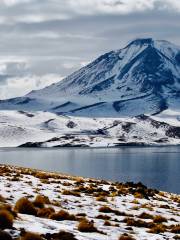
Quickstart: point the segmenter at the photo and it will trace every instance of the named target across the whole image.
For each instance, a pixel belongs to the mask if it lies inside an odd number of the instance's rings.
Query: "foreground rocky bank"
[[[110,239],[114,240],[149,239],[180,239],[180,216],[179,212],[180,208],[180,196],[148,188],[141,183],[136,184],[132,183],[115,183],[107,181],[78,177],[68,176],[66,175],[4,165],[0,165],[0,239],[41,240],[74,240],[76,239],[81,240],[85,239],[92,240],[105,240]]]

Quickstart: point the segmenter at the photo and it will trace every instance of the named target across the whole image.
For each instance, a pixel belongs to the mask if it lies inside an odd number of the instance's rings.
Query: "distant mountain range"
[[[38,91],[33,91],[22,97],[5,100],[0,100],[0,109],[4,109],[29,111],[47,111],[59,114],[64,114],[77,116],[100,117],[113,117],[136,116],[144,114],[155,115],[167,109],[176,111],[180,109],[180,47],[174,45],[166,41],[157,41],[150,38],[146,39],[137,39],[128,44],[125,48],[118,50],[109,52],[101,56],[91,63],[84,67],[57,83]]]

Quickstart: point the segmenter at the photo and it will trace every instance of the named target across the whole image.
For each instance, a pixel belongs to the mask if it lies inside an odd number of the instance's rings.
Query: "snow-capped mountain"
[[[6,111],[0,111],[0,147],[18,146],[33,147],[84,146],[93,147],[97,147],[101,146],[105,147],[127,145],[157,145],[180,144],[180,48],[166,41],[155,41],[151,39],[137,39],[129,44],[123,49],[106,53],[94,61],[63,80],[41,90],[31,92],[23,97],[0,101],[0,109]]]
[[[166,41],[156,41],[152,39],[137,39],[128,44],[125,48],[107,53],[101,56],[91,63],[72,74],[63,80],[44,89],[32,92],[23,97],[1,101],[0,104],[0,109],[32,110],[47,111],[79,116],[108,117],[113,117],[136,116],[144,114],[154,115],[168,109],[175,111],[179,109],[180,103],[180,48]]]

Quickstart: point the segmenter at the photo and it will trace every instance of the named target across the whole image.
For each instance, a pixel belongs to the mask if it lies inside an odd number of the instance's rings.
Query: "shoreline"
[[[44,146],[38,147],[40,146],[19,146],[1,147],[0,145],[0,150],[3,149],[11,150],[12,149],[39,149],[43,150],[43,149],[47,150],[47,149],[51,150],[60,149],[66,149],[70,148],[81,149],[110,149],[127,147],[142,148],[154,148],[163,147],[161,148],[170,147],[180,147],[180,144],[152,144],[140,143],[134,144],[130,143],[126,143],[121,145],[121,144],[114,146],[87,146],[72,145],[64,146],[54,146],[50,147]]]
[[[177,193],[169,191],[165,191],[161,189],[158,189],[154,187],[151,187],[147,185],[143,184],[143,182],[139,181],[140,182],[128,181],[118,181],[107,179],[95,177],[86,177],[81,175],[77,175],[68,173],[60,172],[56,171],[44,170],[40,168],[36,168],[20,166],[11,164],[0,163],[0,170],[1,168],[1,167],[6,166],[13,169],[18,171],[19,170],[25,171],[27,170],[35,172],[41,172],[47,174],[51,174],[58,177],[59,176],[70,178],[76,180],[77,178],[81,178],[85,181],[89,181],[90,180],[100,182],[102,181],[107,182],[110,184],[116,184],[114,183],[125,184],[132,183],[136,185],[136,184],[140,183],[144,185],[147,189],[151,189],[160,192],[162,192],[175,195],[180,196],[180,193]]]

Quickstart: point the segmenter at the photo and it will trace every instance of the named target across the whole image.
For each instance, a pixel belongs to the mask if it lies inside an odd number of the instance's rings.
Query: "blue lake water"
[[[157,188],[158,189],[176,193],[180,193],[180,146],[173,147],[169,146],[170,147],[127,147],[103,149],[102,148],[94,149],[72,148],[48,149],[26,149],[28,148],[18,149],[14,148],[10,149],[0,148],[0,163],[40,169],[44,170],[53,171],[88,177],[92,177],[116,181],[132,181],[137,182],[141,181],[149,187]]]

